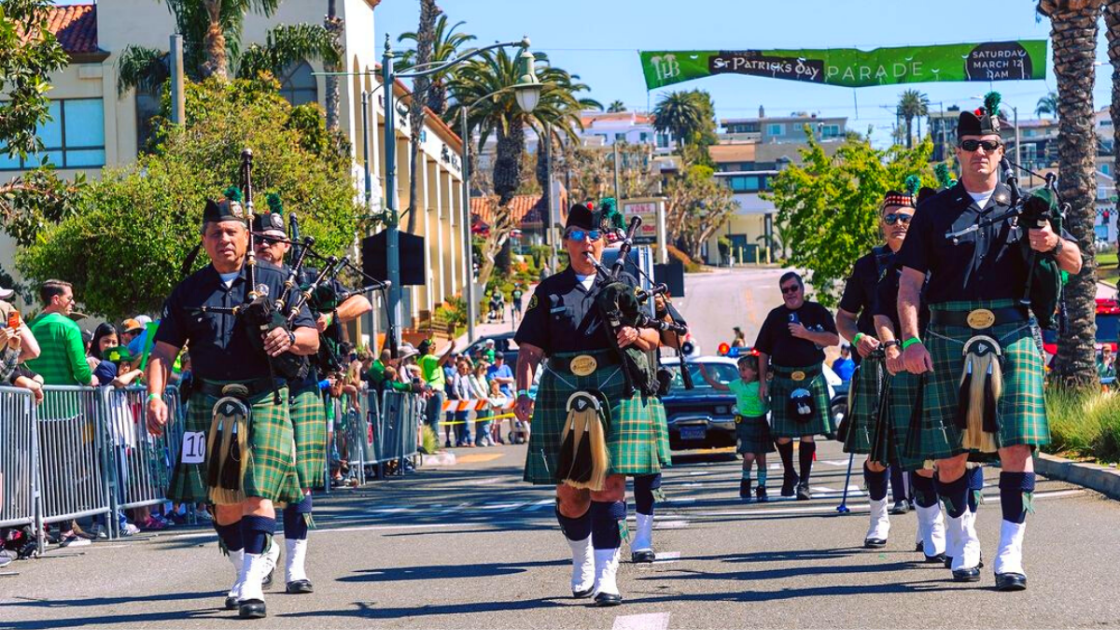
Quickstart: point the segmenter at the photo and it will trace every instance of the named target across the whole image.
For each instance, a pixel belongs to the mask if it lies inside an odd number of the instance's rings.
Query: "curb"
[[[453,466],[458,462],[454,452],[446,451],[440,451],[435,454],[421,456],[420,463],[417,468],[426,468],[448,466]]]
[[[1034,459],[1036,472],[1050,478],[1068,482],[1094,490],[1114,500],[1120,500],[1120,470],[1095,464],[1077,462],[1039,452]]]

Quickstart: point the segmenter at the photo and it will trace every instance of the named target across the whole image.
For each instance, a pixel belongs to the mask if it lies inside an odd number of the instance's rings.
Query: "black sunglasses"
[[[982,147],[984,148],[986,152],[992,152],[1001,147],[1002,145],[1000,141],[978,140],[971,139],[961,141],[960,146],[964,151],[973,152]]]
[[[568,229],[565,234],[565,238],[578,241],[582,241],[586,238],[593,242],[599,241],[602,237],[602,232],[599,230]]]
[[[908,224],[911,220],[913,215],[898,213],[891,213],[884,216],[884,222],[888,225],[894,225],[897,223]]]
[[[781,292],[784,294],[793,294],[797,292],[801,289],[801,285],[791,285],[787,286],[781,287]]]
[[[258,236],[258,244],[266,246],[271,246],[284,240],[276,237],[262,236]]]

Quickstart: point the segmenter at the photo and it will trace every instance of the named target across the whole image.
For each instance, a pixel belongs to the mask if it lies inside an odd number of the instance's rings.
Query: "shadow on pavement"
[[[355,603],[356,609],[351,611],[332,610],[282,614],[277,617],[292,618],[310,618],[323,617],[330,618],[353,617],[367,619],[397,619],[443,615],[461,615],[477,613],[502,613],[514,611],[524,611],[545,608],[561,608],[566,606],[561,601],[569,598],[559,596],[555,598],[543,598],[528,600],[479,602],[475,603],[446,604],[412,607],[380,608],[374,603]],[[590,600],[579,600],[582,604]]]
[[[570,561],[559,560],[521,563],[497,563],[487,564],[428,566],[359,570],[357,575],[346,576],[336,579],[340,582],[392,582],[406,580],[452,579],[494,577],[522,573],[533,568],[570,565]]]

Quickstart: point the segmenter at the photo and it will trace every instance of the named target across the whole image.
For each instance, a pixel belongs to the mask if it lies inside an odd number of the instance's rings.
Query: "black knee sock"
[[[646,475],[634,477],[634,495],[636,508],[636,512],[640,514],[653,516],[654,512],[654,506],[655,502],[654,491],[660,489],[663,476],[659,473],[654,475]]]
[[[916,504],[923,508],[931,507],[937,503],[937,493],[934,483],[933,478],[915,474],[912,476],[913,488]]]
[[[556,516],[562,531],[568,540],[577,541],[582,541],[587,539],[591,534],[592,528],[591,511],[589,510],[579,517],[568,517],[563,515],[557,505],[556,512]]]
[[[240,521],[227,525],[219,525],[215,519],[213,522],[214,528],[217,533],[222,544],[227,551],[231,553],[241,551],[244,547],[244,540]]]
[[[592,501],[590,510],[592,542],[594,549],[618,549],[621,545],[621,534],[620,523],[626,519],[626,501],[604,502]]]
[[[967,474],[960,478],[951,482],[944,482],[939,480],[937,484],[937,491],[939,496],[944,503],[946,513],[951,518],[959,518],[969,509],[967,497],[969,493],[968,480]]]
[[[890,483],[891,493],[894,501],[909,500],[909,495],[906,480],[907,473],[898,466],[893,465],[888,468],[890,479]]]
[[[262,516],[243,516],[241,521],[242,535],[244,539],[244,549],[246,554],[262,554],[269,546],[270,540],[275,531],[276,519]]]
[[[1001,472],[999,483],[1003,520],[1019,524],[1025,522],[1026,513],[1030,506],[1030,500],[1035,489],[1036,476],[1034,472],[1024,473]]]
[[[965,476],[968,480],[968,500],[969,510],[974,513],[977,511],[981,498],[984,478],[982,465],[974,468],[967,470]]]
[[[814,457],[816,450],[816,446],[815,442],[801,442],[799,456],[801,482],[806,485],[810,478]]]
[[[778,443],[776,446],[782,461],[786,477],[792,477],[796,476],[793,466],[793,445],[792,441],[787,443]]]
[[[304,499],[299,503],[294,503],[290,504],[284,509],[283,516],[283,521],[284,535],[286,539],[297,540],[302,540],[307,538],[308,534],[308,516],[312,510],[312,495],[305,495]]]
[[[886,470],[876,472],[871,470],[865,462],[864,467],[864,476],[868,491],[869,497],[872,501],[879,501],[886,498],[888,487],[888,474]]]

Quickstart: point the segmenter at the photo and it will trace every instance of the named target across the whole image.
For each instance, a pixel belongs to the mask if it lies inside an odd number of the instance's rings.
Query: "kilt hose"
[[[870,355],[862,360],[851,381],[847,422],[847,433],[843,449],[846,453],[868,454],[871,450],[871,441],[887,376],[884,359],[880,353]]]
[[[300,502],[303,496],[295,470],[295,447],[285,387],[280,390],[281,404],[275,404],[272,391],[261,394],[248,401],[252,411],[249,441],[251,461],[242,480],[245,497],[257,497],[279,503]],[[176,502],[210,502],[209,489],[206,484],[206,463],[191,464],[183,463],[180,454],[176,454],[176,463],[167,499]],[[185,421],[184,432],[200,432],[208,437],[213,416],[213,408],[218,399],[196,390],[189,400]]]
[[[290,414],[296,447],[296,472],[302,490],[324,488],[326,471],[326,411],[323,400],[318,391],[312,389],[308,389],[292,396],[290,400]]]
[[[827,434],[832,431],[831,408],[826,380],[821,370],[821,363],[812,366],[799,368],[771,365],[772,379],[769,386],[771,416],[770,433],[772,438],[796,438],[807,435]],[[796,420],[789,411],[790,394],[798,388],[805,388],[809,390],[816,409],[812,417],[804,422]],[[789,376],[796,371],[818,371],[817,375],[811,379],[795,381]]]
[[[636,476],[656,474],[671,464],[667,423],[664,407],[656,396],[644,396],[639,392],[625,398],[625,377],[620,364],[605,365],[608,350],[592,352],[558,353],[555,357],[568,358],[583,355],[596,356],[601,367],[587,376],[578,376],[566,371],[556,371],[546,366],[538,388],[531,424],[530,440],[526,461],[524,480],[535,485],[559,485],[558,466],[564,427],[568,413],[566,407],[569,396],[578,391],[601,391],[611,404],[606,432],[610,465],[608,474]]]
[[[749,416],[735,415],[737,445],[737,452],[741,454],[750,453],[756,454],[763,453],[771,453],[776,451],[773,440],[770,435],[770,430],[765,416]]]
[[[997,416],[1000,428],[997,438],[997,447],[1020,445],[1040,446],[1050,442],[1043,387],[1044,379],[1043,361],[1032,331],[1033,325],[1023,322],[999,325],[979,331],[966,327],[937,325],[931,324],[927,332],[925,344],[932,357],[933,372],[926,375],[923,396],[923,413],[918,434],[912,437],[911,454],[922,459],[946,459],[966,452],[962,445],[963,430],[958,428],[955,421],[958,411],[959,386],[964,363],[963,344],[978,333],[997,339],[1002,349],[1003,391],[997,405]],[[992,310],[1013,307],[1017,304],[1011,300],[952,302],[930,305],[933,311],[969,311],[982,308]]]

